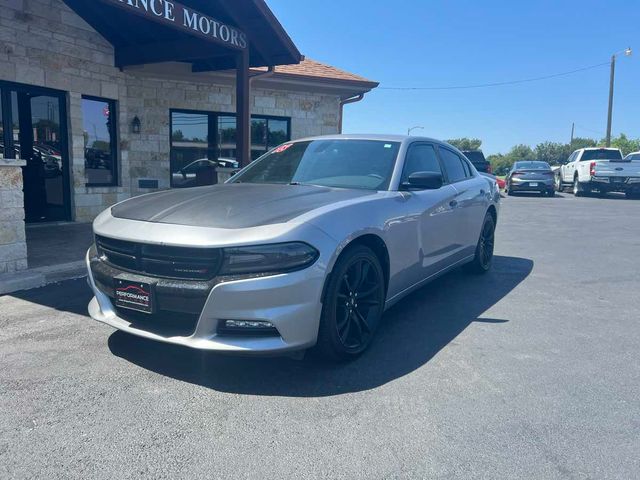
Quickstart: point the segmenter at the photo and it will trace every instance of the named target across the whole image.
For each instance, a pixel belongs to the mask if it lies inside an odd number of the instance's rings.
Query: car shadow
[[[75,279],[68,280],[38,288],[11,293],[6,295],[57,310],[79,315],[88,316],[87,310],[87,306],[93,295],[87,284],[87,276]]]
[[[534,262],[523,258],[496,256],[494,270],[483,276],[472,275],[459,270],[450,273],[411,294],[385,313],[383,322],[369,350],[359,358],[346,364],[333,364],[309,355],[302,361],[284,357],[276,358],[225,356],[152,341],[117,331],[110,336],[108,344],[113,354],[150,371],[173,378],[223,392],[258,395],[298,397],[321,397],[373,389],[408,374],[424,365],[474,322],[490,324],[496,328],[503,328],[508,319],[485,318],[483,314],[507,295],[531,273]]]

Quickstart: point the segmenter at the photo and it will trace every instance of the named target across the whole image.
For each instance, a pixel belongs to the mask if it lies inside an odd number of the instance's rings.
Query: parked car
[[[623,159],[621,150],[613,148],[583,148],[575,151],[560,169],[556,178],[557,189],[562,190],[569,184],[572,188],[572,192],[577,196],[588,194],[595,190],[602,194],[610,192],[623,192],[629,197],[636,197],[640,195],[640,162],[629,159]]]
[[[554,174],[550,166],[547,162],[539,161],[519,161],[514,163],[513,167],[509,171],[505,180],[505,193],[508,195],[518,192],[535,192],[551,197],[555,195],[555,185]]]
[[[491,164],[486,159],[482,151],[480,150],[463,150],[462,152],[471,162],[479,172],[489,173],[489,174],[493,173]]]
[[[627,155],[624,159],[625,160],[634,160],[636,161],[640,160],[640,151],[638,152],[633,152]]]
[[[173,189],[127,200],[99,214],[93,225],[96,243],[86,254],[90,285],[95,296],[88,307],[91,317],[121,330],[154,340],[195,348],[231,353],[283,353],[316,346],[321,353],[330,358],[349,359],[363,352],[371,342],[385,310],[435,277],[463,265],[473,272],[484,273],[491,269],[500,196],[495,183],[480,174],[457,149],[436,140],[421,137],[339,135],[298,140],[281,145],[240,171],[225,184],[189,189]]]

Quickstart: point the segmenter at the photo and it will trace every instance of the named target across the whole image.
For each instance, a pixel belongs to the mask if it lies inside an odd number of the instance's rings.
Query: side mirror
[[[425,189],[433,190],[441,188],[443,184],[443,175],[439,172],[414,172],[408,177],[407,181],[401,185],[405,189],[420,189],[427,190]]]

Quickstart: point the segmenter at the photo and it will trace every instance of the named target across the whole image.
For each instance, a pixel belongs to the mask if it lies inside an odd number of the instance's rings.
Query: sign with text
[[[173,0],[98,0],[104,3],[116,6],[155,22],[160,23],[217,43],[223,44],[231,48],[243,50],[248,47],[247,35],[235,27],[228,25],[198,11],[185,6]]]

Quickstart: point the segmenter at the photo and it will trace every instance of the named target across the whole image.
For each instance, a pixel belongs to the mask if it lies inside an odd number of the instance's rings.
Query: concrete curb
[[[19,291],[42,287],[49,284],[71,279],[82,277],[86,275],[86,265],[84,260],[74,262],[37,268],[11,274],[5,274],[0,277],[0,295],[8,294]]]

